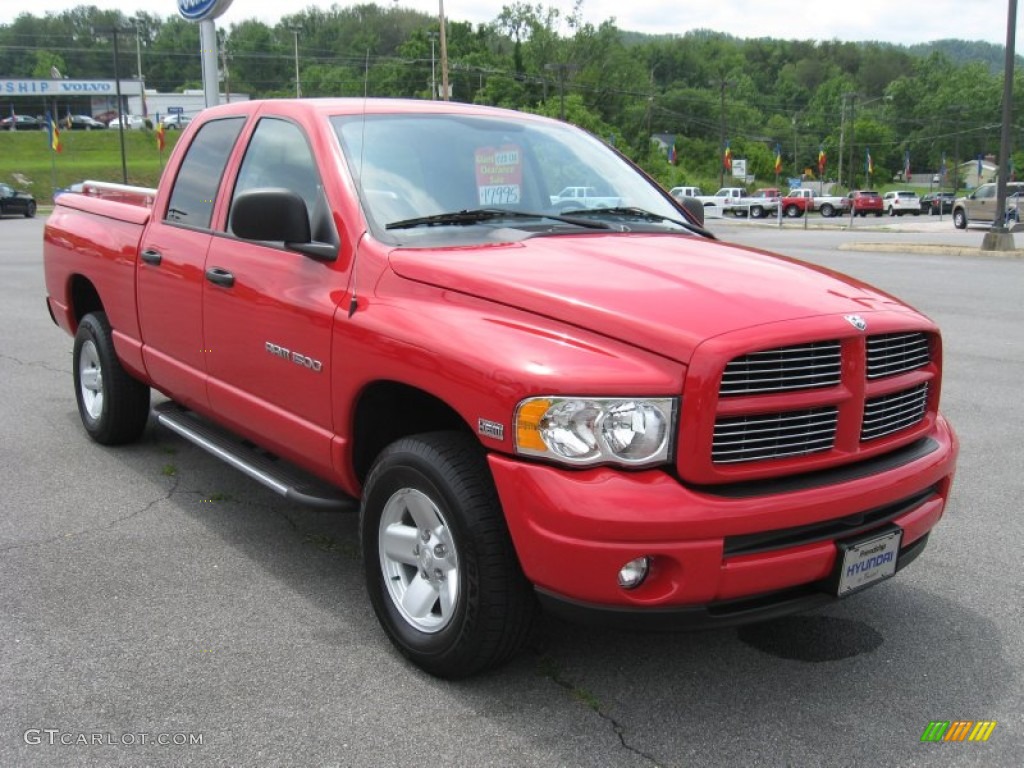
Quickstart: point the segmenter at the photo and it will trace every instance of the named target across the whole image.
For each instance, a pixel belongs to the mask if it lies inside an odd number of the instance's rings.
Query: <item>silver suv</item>
[[[969,224],[992,224],[996,215],[997,187],[996,183],[987,183],[981,185],[973,192],[966,196],[957,198],[953,205],[952,216],[955,227],[959,229],[966,229]],[[1006,208],[1007,218],[1018,220],[1018,208],[1021,196],[1024,195],[1024,182],[1007,182],[1007,195]]]

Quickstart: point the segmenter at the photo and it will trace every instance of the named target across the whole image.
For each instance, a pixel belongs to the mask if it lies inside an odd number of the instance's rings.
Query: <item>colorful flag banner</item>
[[[669,149],[668,156],[669,163],[673,165],[677,165],[677,153],[676,148],[674,144],[672,144]]]
[[[781,147],[780,143],[776,145],[776,150],[774,166],[774,171],[777,176],[781,173],[782,169]]]
[[[866,148],[866,170],[868,175],[873,174],[874,170],[873,160],[869,148]]]
[[[819,175],[823,177],[825,169],[827,160],[825,151],[823,145],[820,145],[819,148],[818,161],[818,165]]]
[[[910,155],[909,150],[906,150],[904,160],[904,178],[906,182],[911,182],[911,172]]]
[[[47,112],[46,116],[49,132],[49,142],[52,151],[58,153],[62,152],[62,145],[60,137],[60,131],[57,122],[49,112]]]
[[[156,135],[157,146],[159,151],[162,152],[165,147],[165,130],[162,122],[158,120],[157,124]]]
[[[732,154],[730,146],[730,142],[727,140],[725,143],[723,158],[723,166],[726,170],[731,172],[732,168]]]

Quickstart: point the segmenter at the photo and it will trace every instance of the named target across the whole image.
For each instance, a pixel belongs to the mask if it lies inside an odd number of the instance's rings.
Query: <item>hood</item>
[[[393,271],[405,278],[512,306],[605,335],[687,363],[697,344],[724,333],[765,324],[810,317],[909,308],[891,296],[845,276],[776,255],[694,236],[629,234],[537,237],[514,243],[438,249],[395,249],[389,254]]]

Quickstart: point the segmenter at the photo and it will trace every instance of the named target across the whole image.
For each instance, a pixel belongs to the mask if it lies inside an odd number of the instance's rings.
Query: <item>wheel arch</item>
[[[352,421],[352,469],[361,484],[365,480],[377,456],[390,444],[401,438],[426,432],[451,431],[465,433],[476,439],[475,434],[457,410],[440,398],[419,388],[396,381],[383,380],[371,383],[360,392],[354,407]]]
[[[80,274],[71,275],[68,287],[68,297],[70,313],[74,326],[71,330],[73,334],[84,316],[93,312],[106,311],[98,292],[93,283],[86,277]]]

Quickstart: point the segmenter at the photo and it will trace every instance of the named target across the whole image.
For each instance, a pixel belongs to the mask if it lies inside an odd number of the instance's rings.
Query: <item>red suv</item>
[[[877,191],[856,190],[849,192],[848,197],[850,204],[847,208],[849,210],[852,206],[853,214],[861,216],[866,216],[870,211],[877,216],[882,216],[884,210],[882,198]]]

